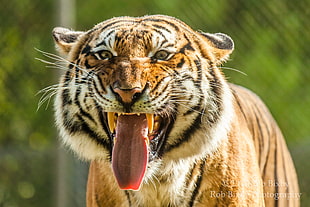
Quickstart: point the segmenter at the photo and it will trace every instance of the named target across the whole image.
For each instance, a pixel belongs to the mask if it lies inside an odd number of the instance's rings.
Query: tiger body
[[[53,34],[59,50],[65,55],[70,63],[67,72],[62,78],[55,102],[55,112],[56,122],[64,142],[82,158],[91,160],[87,191],[87,207],[110,206],[250,206],[299,206],[298,196],[290,198],[283,196],[293,193],[298,194],[297,178],[293,164],[279,128],[262,102],[252,92],[227,82],[223,74],[217,66],[227,59],[234,46],[233,41],[226,35],[220,33],[212,34],[194,31],[184,23],[174,18],[161,15],[155,15],[137,18],[127,17],[114,18],[103,22],[86,32],[77,32],[62,28],[55,28]],[[283,193],[282,198],[275,198],[266,194]],[[288,184],[272,186],[271,182]]]

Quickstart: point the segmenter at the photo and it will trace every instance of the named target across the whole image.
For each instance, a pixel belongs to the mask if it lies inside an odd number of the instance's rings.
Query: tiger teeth
[[[117,121],[117,117],[122,115],[133,115],[133,113],[123,113],[107,112],[107,114],[108,126],[111,133],[114,133],[116,128]],[[153,115],[155,114],[145,114],[146,116],[148,129],[148,133],[151,134],[153,132],[154,128],[154,120],[157,118]],[[136,115],[140,116],[141,114],[139,113]],[[117,116],[116,115],[117,113]]]
[[[140,116],[140,113],[134,114],[136,113],[117,113],[118,116],[125,115],[136,115]]]
[[[154,114],[146,114],[147,121],[148,127],[148,131],[150,135],[153,131],[154,127]]]
[[[113,112],[109,112],[107,113],[108,121],[108,125],[111,133],[113,133],[115,131],[116,125],[116,120],[115,113]]]

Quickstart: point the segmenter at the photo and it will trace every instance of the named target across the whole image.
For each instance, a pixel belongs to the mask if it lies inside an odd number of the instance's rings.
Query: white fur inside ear
[[[54,38],[56,42],[71,43],[75,42],[80,35],[84,33],[83,32],[77,31],[73,31],[69,29],[61,27],[57,27],[53,29],[52,33]]]
[[[70,51],[72,47],[78,39],[83,33],[84,32],[77,31],[73,31],[69,29],[60,27],[55,27],[52,32],[58,51],[62,54],[66,56]]]

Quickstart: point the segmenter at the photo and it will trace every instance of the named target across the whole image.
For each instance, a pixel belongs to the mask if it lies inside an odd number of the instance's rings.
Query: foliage
[[[309,46],[310,40],[309,20],[310,16],[309,10],[310,4],[309,0],[290,1],[286,0],[231,0],[135,0],[129,1],[125,0],[105,1],[92,0],[86,1],[76,0],[76,30],[87,30],[97,23],[109,18],[122,15],[139,16],[147,14],[167,14],[181,19],[197,30],[202,30],[208,32],[223,32],[228,34],[235,40],[235,50],[230,61],[223,66],[223,70],[229,81],[243,85],[251,89],[261,96],[273,113],[289,143],[293,144],[309,138],[310,96]],[[56,71],[47,69],[44,64],[34,59],[43,56],[35,48],[49,52],[54,52],[51,31],[56,25],[56,21],[59,9],[55,0],[25,0],[21,1],[15,0],[6,1],[0,0],[1,5],[0,10],[1,23],[0,28],[0,121],[0,207],[55,206],[57,171],[57,151],[55,127],[53,126],[52,107],[45,108],[46,104],[36,111],[40,95],[35,95],[41,89],[57,82]],[[73,202],[72,206],[86,206],[82,203],[78,204]],[[67,185],[75,183],[69,179]],[[246,75],[235,71],[243,71]]]
[[[43,65],[34,59],[38,54],[34,48],[37,47],[52,50],[52,42],[47,35],[52,23],[46,24],[46,19],[50,20],[53,19],[53,12],[48,10],[52,5],[52,1],[46,1],[43,5],[40,0],[26,1],[11,0],[5,3],[1,2],[0,14],[1,18],[0,35],[1,33],[0,44],[0,115],[1,119],[0,130],[0,206],[6,207],[25,206],[43,206],[39,203],[44,201],[48,207],[52,205],[53,196],[51,198],[54,189],[51,178],[53,174],[52,168],[48,167],[50,163],[54,162],[53,153],[55,141],[54,140],[54,131],[51,111],[41,110],[37,114],[36,109],[38,100],[35,95],[43,85],[52,83],[51,76],[51,72],[45,70]]]

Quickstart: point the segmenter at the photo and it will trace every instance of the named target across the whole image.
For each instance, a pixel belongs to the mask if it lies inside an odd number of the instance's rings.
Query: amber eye
[[[170,55],[170,53],[164,50],[159,50],[161,51],[157,51],[153,57],[158,60],[167,60]]]
[[[113,57],[113,55],[110,51],[104,50],[99,52],[96,54],[96,56],[97,58],[103,60],[109,59]]]

